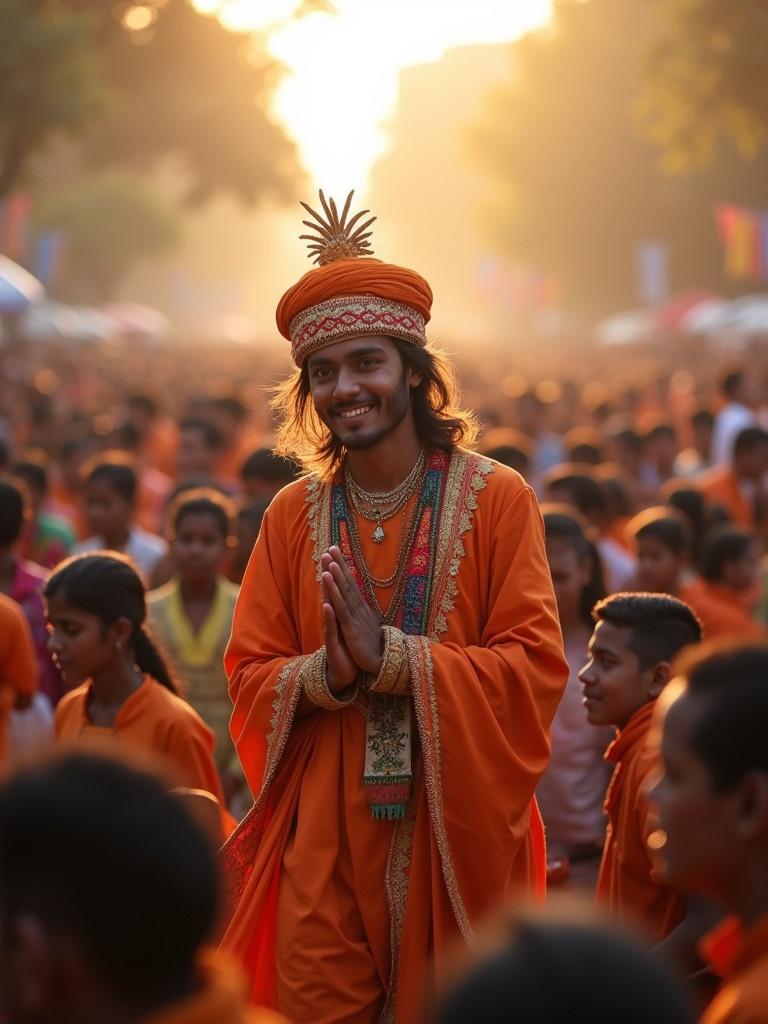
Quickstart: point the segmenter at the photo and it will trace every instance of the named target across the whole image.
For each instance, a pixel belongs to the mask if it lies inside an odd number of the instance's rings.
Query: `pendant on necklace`
[[[372,534],[372,538],[376,544],[382,543],[385,537],[385,532],[381,524],[382,523],[378,523]]]

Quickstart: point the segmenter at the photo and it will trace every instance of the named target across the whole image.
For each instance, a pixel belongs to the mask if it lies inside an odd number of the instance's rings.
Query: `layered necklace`
[[[376,545],[382,543],[386,536],[383,523],[397,515],[405,506],[423,481],[426,464],[426,449],[422,448],[418,458],[411,470],[401,483],[391,490],[375,492],[365,490],[354,480],[346,460],[344,467],[345,485],[348,497],[355,511],[363,518],[376,524],[371,536]]]
[[[349,517],[349,539],[355,561],[359,568],[368,603],[377,614],[383,624],[392,624],[404,597],[408,576],[408,560],[418,529],[420,517],[412,512],[410,517],[403,516],[401,520],[397,559],[393,571],[386,577],[376,577],[369,568],[363,553],[355,516]],[[386,535],[382,524],[404,509],[409,499],[423,487],[427,465],[426,452],[423,448],[416,463],[403,482],[390,492],[368,492],[357,486],[345,464],[345,491],[354,510],[363,518],[376,523],[372,536],[375,543],[381,543]],[[386,612],[382,609],[376,593],[377,588],[386,589],[391,587],[395,588]],[[380,507],[389,505],[385,511]]]

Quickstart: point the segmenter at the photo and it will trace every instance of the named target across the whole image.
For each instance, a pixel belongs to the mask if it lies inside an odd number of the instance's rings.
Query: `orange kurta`
[[[754,525],[754,511],[753,504],[743,495],[738,479],[731,468],[724,468],[716,467],[701,475],[697,483],[699,488],[710,504],[722,506],[731,518],[734,523],[747,529],[752,529]]]
[[[19,695],[31,695],[35,693],[38,683],[37,661],[30,629],[22,610],[17,603],[4,595],[0,594],[0,769],[4,766],[8,757],[8,726],[10,714]]]
[[[701,1024],[762,1024],[768,1020],[768,917],[764,917],[745,933],[734,918],[727,918],[703,941],[700,948],[704,957],[725,981],[701,1019]]]
[[[283,1018],[268,1010],[252,1008],[247,1010],[244,995],[244,987],[238,971],[222,954],[206,953],[201,956],[200,971],[202,978],[202,988],[193,995],[176,1003],[164,1010],[142,1018],[141,1024],[288,1024]]]
[[[702,579],[698,579],[680,588],[679,598],[691,606],[701,621],[705,640],[725,636],[739,637],[745,639],[756,639],[767,636],[765,629],[751,617],[749,610],[738,594],[720,585]]]
[[[134,749],[153,755],[163,766],[171,785],[203,790],[212,793],[224,807],[221,785],[213,760],[214,738],[210,729],[187,703],[149,676],[145,676],[143,683],[124,703],[117,714],[113,728],[96,727],[91,723],[87,712],[91,683],[87,682],[65,695],[56,707],[55,728],[57,739],[65,743],[100,743],[116,741]]]
[[[256,1002],[274,1006],[297,1023],[369,1022],[378,1018],[389,990],[388,1018],[404,1024],[420,1019],[422,986],[431,959],[440,973],[450,944],[461,936],[470,941],[479,918],[514,891],[531,891],[544,870],[540,823],[532,795],[549,757],[549,725],[568,676],[543,543],[542,521],[532,491],[514,471],[462,451],[452,456],[441,513],[437,557],[429,598],[429,637],[415,638],[409,654],[414,743],[414,787],[405,821],[372,821],[363,790],[365,718],[358,705],[296,719],[302,665],[323,643],[317,561],[330,542],[329,490],[310,479],[285,487],[270,505],[243,583],[226,660],[234,706],[232,734],[257,804],[225,849],[228,895],[235,908],[223,944],[246,964]],[[393,567],[370,541],[370,522],[360,536],[372,571],[383,576]],[[388,525],[389,554],[394,557],[398,527]]]
[[[684,917],[683,904],[677,891],[654,880],[652,863],[647,844],[648,837],[654,829],[645,792],[649,777],[656,767],[655,755],[647,741],[655,702],[650,702],[637,710],[606,751],[606,760],[616,765],[606,797],[607,830],[597,887],[597,899],[607,906],[610,913],[643,928],[654,940],[661,941]]]

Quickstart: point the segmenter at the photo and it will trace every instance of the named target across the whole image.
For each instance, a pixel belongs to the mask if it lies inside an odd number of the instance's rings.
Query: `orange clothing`
[[[752,530],[755,524],[754,506],[743,493],[738,479],[730,467],[716,467],[705,472],[699,477],[697,482],[700,489],[710,504],[722,506],[730,516],[734,524]]]
[[[92,725],[87,712],[92,683],[87,682],[66,694],[56,707],[55,728],[57,740],[67,743],[110,743],[116,741],[130,747],[156,756],[167,773],[170,784],[211,792],[224,807],[222,788],[213,760],[214,739],[212,732],[189,705],[151,677],[145,676],[143,684],[122,704],[111,729]]]
[[[262,434],[254,427],[246,427],[232,445],[221,452],[218,460],[215,474],[217,479],[224,483],[240,484],[240,470],[247,457],[260,448],[264,439]]]
[[[138,476],[136,508],[136,522],[144,529],[150,532],[163,534],[164,530],[164,516],[169,496],[173,489],[173,482],[170,476],[150,466],[145,466],[140,469]]]
[[[38,683],[37,661],[31,632],[23,611],[17,603],[4,595],[0,594],[0,770],[8,759],[8,731],[9,717],[18,695],[33,695],[37,689]]]
[[[268,1010],[246,1008],[243,983],[238,971],[222,954],[206,953],[201,956],[200,971],[202,978],[202,988],[191,996],[174,1004],[166,1009],[143,1018],[140,1024],[288,1024],[283,1018]]]
[[[159,415],[152,424],[142,447],[141,455],[147,465],[170,477],[175,476],[179,432],[177,426],[171,418]]]
[[[768,1019],[768,917],[764,917],[752,928],[745,933],[737,920],[731,917],[722,922],[701,942],[700,949],[704,958],[725,981],[701,1019],[701,1024],[764,1024]]]
[[[82,505],[81,495],[77,494],[69,489],[62,480],[54,480],[50,487],[50,497],[63,512],[71,522],[77,539],[83,539],[88,536],[88,528]]]
[[[606,750],[606,760],[616,765],[607,793],[605,808],[609,820],[597,886],[597,897],[611,913],[642,927],[657,941],[661,941],[684,917],[683,904],[676,890],[655,881],[647,841],[655,827],[649,818],[649,806],[644,791],[650,775],[656,766],[655,754],[648,746],[647,740],[655,702],[649,702],[637,710]]]
[[[749,610],[739,596],[731,590],[720,585],[702,579],[698,579],[680,588],[679,598],[691,606],[701,621],[705,640],[727,635],[747,639],[756,639],[767,636],[765,629],[751,617]]]
[[[317,563],[331,539],[330,489],[309,478],[284,487],[269,507],[241,589],[226,662],[234,708],[231,733],[257,803],[224,849],[225,888],[232,914],[222,944],[245,964],[255,1001],[275,1007],[296,1022],[361,1024],[374,1020],[385,1004],[397,1024],[421,1020],[421,998],[428,965],[441,974],[450,945],[459,938],[470,940],[481,917],[511,893],[535,889],[545,878],[543,835],[533,793],[549,757],[549,726],[568,676],[543,543],[542,521],[532,491],[514,471],[464,451],[451,456],[441,508],[435,561],[427,590],[427,637],[408,636],[413,745],[413,789],[403,821],[373,820],[363,790],[367,704],[364,697],[341,710],[320,710],[296,721],[295,711],[302,693],[302,669],[323,642]],[[360,540],[369,570],[381,578],[393,569],[399,542],[397,520],[391,519],[382,545],[373,544],[370,521],[360,520]]]

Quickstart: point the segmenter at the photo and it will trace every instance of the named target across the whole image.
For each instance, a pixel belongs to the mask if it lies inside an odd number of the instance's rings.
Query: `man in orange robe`
[[[693,653],[681,667],[680,674],[659,702],[658,717],[663,773],[649,796],[658,808],[661,842],[656,844],[657,869],[664,880],[715,901],[731,914],[700,945],[701,952],[723,984],[703,1016],[700,1024],[753,1024],[768,1020],[768,747],[765,740],[768,729],[768,645],[735,641],[726,645],[720,640]]]
[[[28,707],[38,685],[37,661],[30,629],[23,612],[18,604],[0,593],[0,771],[8,760],[8,729],[10,712],[15,709],[22,710]]]
[[[654,830],[645,789],[655,767],[655,758],[647,743],[655,701],[670,677],[670,663],[683,646],[700,641],[701,629],[690,608],[672,596],[651,594],[619,594],[598,602],[593,613],[596,624],[589,646],[589,660],[579,676],[584,686],[586,714],[590,723],[596,726],[615,725],[619,732],[604,755],[615,767],[606,798],[607,830],[596,895],[610,913],[644,929],[657,942],[665,938],[686,916],[678,890],[660,884],[653,874],[648,838]]]
[[[440,975],[451,943],[472,940],[478,920],[507,896],[541,891],[545,870],[542,828],[532,794],[549,758],[549,727],[567,676],[543,540],[542,522],[532,491],[515,472],[458,447],[471,433],[471,421],[454,406],[449,369],[424,345],[432,293],[415,272],[367,258],[344,233],[345,214],[326,207],[337,240],[323,245],[322,266],[304,276],[282,299],[277,318],[300,370],[283,390],[280,450],[316,472],[284,488],[269,507],[243,583],[226,660],[234,709],[231,732],[257,802],[224,850],[225,884],[232,914],[222,944],[247,967],[254,1000],[278,1009],[297,1024],[421,1021],[421,1000],[431,962]]]
[[[238,969],[225,957],[206,948],[216,924],[219,887],[212,846],[176,796],[169,794],[155,776],[114,759],[80,753],[61,757],[18,774],[0,788],[0,933],[4,937],[0,965],[0,1020],[20,1024],[279,1024],[282,1020],[269,1011],[248,1010]]]

